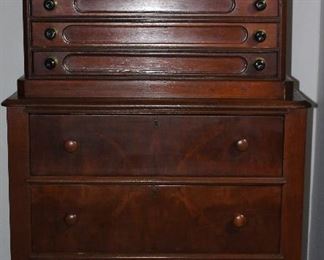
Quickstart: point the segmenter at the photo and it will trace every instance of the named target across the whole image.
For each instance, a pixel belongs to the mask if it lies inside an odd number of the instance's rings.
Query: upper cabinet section
[[[113,17],[139,17],[144,15],[162,17],[160,16],[196,17],[207,17],[220,16],[239,17],[246,16],[275,17],[279,16],[279,0],[190,0],[104,0],[30,0],[31,4],[31,15],[34,17],[65,17],[84,16]]]

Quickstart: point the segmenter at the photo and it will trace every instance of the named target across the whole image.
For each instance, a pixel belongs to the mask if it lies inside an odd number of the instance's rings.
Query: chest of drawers
[[[93,100],[83,101],[78,99],[22,100],[13,97],[5,102],[8,107],[9,147],[11,178],[11,210],[13,249],[13,259],[231,259],[280,259],[293,260],[300,259],[302,214],[304,157],[307,102],[294,100],[288,101],[196,100]]]
[[[294,85],[295,81],[288,77],[286,51],[289,34],[289,2],[284,0],[24,0],[25,56],[25,76],[18,80],[18,92],[3,103],[8,109],[8,130],[12,255],[12,260],[145,259],[275,260],[301,260],[302,212],[307,110],[310,106]]]

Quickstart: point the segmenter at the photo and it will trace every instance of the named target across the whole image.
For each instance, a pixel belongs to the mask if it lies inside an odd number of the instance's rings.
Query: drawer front
[[[51,23],[47,22],[41,23],[36,22],[32,24],[32,45],[36,47],[86,47],[127,46],[149,46],[200,47],[221,47],[226,48],[230,47],[243,48],[276,48],[278,41],[277,37],[278,31],[277,24],[270,24],[266,23],[258,24],[253,23],[245,24],[226,23],[212,24],[172,24],[168,23],[160,24],[153,24],[103,23]]]
[[[194,0],[111,0],[51,0],[49,0],[57,5],[51,5],[46,9],[44,4],[44,0],[30,0],[31,4],[32,15],[37,17],[64,16],[140,16],[144,15],[157,16],[186,16],[184,17],[200,16],[278,16],[279,12],[279,4],[280,0],[274,0],[266,1],[266,6],[260,6],[259,10],[256,6],[257,0],[202,0],[198,1]]]
[[[271,187],[207,186],[194,185],[190,186],[154,185],[127,185],[71,185],[59,186],[55,185],[35,186],[31,187],[32,201],[32,249],[34,253],[106,253],[112,256],[118,255],[173,254],[195,254],[204,253],[237,254],[272,254],[279,253],[280,247],[280,231],[281,187],[269,186]]]
[[[31,169],[33,175],[83,175],[116,176],[121,175],[138,176],[278,176],[282,174],[283,119],[279,117],[245,116],[148,116],[70,115],[30,115],[31,141]]]
[[[143,76],[194,77],[240,77],[267,78],[272,79],[277,76],[277,53],[229,53],[225,55],[222,53],[210,53],[190,54],[174,53],[170,52],[166,53],[128,53],[122,52],[89,53],[43,52],[37,52],[33,54],[34,61],[33,62],[34,67],[33,74],[34,77],[41,76],[68,76],[72,77],[89,76],[129,76],[138,77]],[[256,64],[262,65],[258,70]]]

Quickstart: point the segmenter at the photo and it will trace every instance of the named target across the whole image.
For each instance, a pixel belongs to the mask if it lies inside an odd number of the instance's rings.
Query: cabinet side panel
[[[307,110],[303,109],[297,109],[289,112],[286,117],[285,128],[284,162],[284,176],[287,181],[286,185],[284,186],[283,197],[283,204],[282,221],[283,225],[282,232],[282,251],[285,257],[285,260],[301,260],[302,236],[303,208],[303,196],[304,182],[305,160],[306,126]]]
[[[13,107],[8,109],[8,134],[9,168],[10,202],[11,241],[11,250],[12,260],[23,260],[28,259],[30,251],[30,208],[28,187],[26,183],[26,179],[29,174],[29,137],[28,116],[24,111],[24,107]]]

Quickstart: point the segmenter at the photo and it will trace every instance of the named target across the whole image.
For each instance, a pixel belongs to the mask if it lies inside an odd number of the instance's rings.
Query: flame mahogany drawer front
[[[74,115],[30,115],[31,143],[31,171],[33,175],[53,175],[144,176],[282,176],[283,130],[283,117],[243,116],[144,116]]]
[[[91,253],[95,252],[113,255],[146,255],[154,253],[155,255],[180,254],[280,254],[281,193],[281,186],[267,186],[263,187],[251,186],[244,187],[233,186],[171,185],[155,185],[125,184],[123,185],[67,185],[61,186],[55,185],[31,186],[32,244],[32,251],[37,254],[46,253],[84,253]]]
[[[141,16],[145,15],[164,16],[183,16],[187,17],[198,16],[279,16],[279,6],[280,0],[270,0],[266,1],[262,0],[182,0],[44,0],[28,0],[31,4],[31,14],[36,17],[71,16]]]
[[[152,46],[196,47],[249,48],[274,48],[278,47],[278,25],[269,23],[223,23],[211,24],[207,23],[203,24],[197,23],[180,24],[160,23],[88,23],[63,23],[41,22],[36,22],[32,24],[32,45],[35,47],[66,47],[70,48],[77,47],[90,47],[121,46]]]
[[[229,77],[239,77],[243,78],[252,77],[257,78],[259,77],[273,79],[278,75],[277,66],[277,53],[194,53],[190,53],[184,54],[179,52],[149,53],[106,52],[102,53],[84,52],[37,52],[33,54],[34,60],[34,67],[33,76],[72,76],[140,76],[194,76],[201,77],[205,76],[216,77],[220,76]]]

